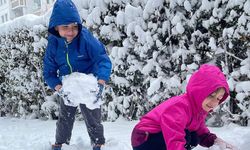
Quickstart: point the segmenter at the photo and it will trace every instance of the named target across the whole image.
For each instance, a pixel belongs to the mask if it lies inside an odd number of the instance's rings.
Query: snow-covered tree
[[[90,0],[86,1],[74,0],[83,20],[83,25],[90,29],[96,37],[105,44],[113,64],[111,79],[106,88],[103,109],[105,119],[114,120],[120,116],[130,119],[137,119],[163,101],[173,96],[184,92],[189,76],[203,63],[214,63],[221,67],[227,78],[230,86],[230,100],[216,110],[217,115],[208,122],[212,125],[223,125],[223,123],[231,120],[246,125],[250,115],[249,103],[250,99],[249,95],[250,65],[250,51],[249,47],[250,33],[250,0],[147,0]],[[46,46],[46,24],[50,15],[46,14],[40,21],[34,21],[33,26],[17,26],[17,28],[7,28],[6,34],[0,34],[1,39],[0,52],[0,93],[0,115],[10,114],[24,116],[37,112],[50,118],[55,118],[57,106],[54,96],[48,98],[46,93],[50,95],[48,87],[43,85],[43,80],[41,74],[43,54]],[[15,26],[15,20],[11,26]]]
[[[32,114],[32,117],[39,117],[39,110],[41,105],[44,101],[45,93],[45,88],[42,77],[42,61],[43,51],[36,49],[44,49],[47,43],[43,38],[38,37],[46,33],[39,32],[39,36],[36,35],[35,31],[31,31],[26,28],[23,28],[12,33],[4,36],[1,39],[1,58],[2,63],[1,68],[1,91],[2,97],[1,102],[3,107],[0,109],[7,114],[10,114],[14,116],[25,117]]]

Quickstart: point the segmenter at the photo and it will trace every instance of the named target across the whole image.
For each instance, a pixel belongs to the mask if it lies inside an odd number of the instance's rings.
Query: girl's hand
[[[217,137],[215,140],[215,143],[213,143],[219,146],[221,150],[238,150],[238,148],[237,148],[231,144],[228,143],[220,138]]]

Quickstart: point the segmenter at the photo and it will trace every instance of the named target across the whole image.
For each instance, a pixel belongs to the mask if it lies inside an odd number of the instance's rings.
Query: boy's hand
[[[102,100],[102,95],[104,87],[104,85],[100,83],[98,83],[98,86],[99,90],[96,96],[96,100],[93,102],[94,104],[97,103],[97,102]]]
[[[216,138],[215,140],[215,144],[219,146],[221,150],[222,149],[237,150],[239,149],[237,148],[231,144],[228,143],[220,138]]]
[[[74,106],[73,102],[69,100],[71,99],[68,98],[69,93],[65,92],[64,92],[63,88],[60,88],[57,92],[58,96],[60,96],[63,100],[66,105]]]
[[[57,86],[56,84],[55,90],[58,91],[63,87],[61,86],[63,85],[59,84]]]
[[[102,79],[98,80],[98,84],[100,84],[104,85],[105,84],[105,80],[100,80]]]

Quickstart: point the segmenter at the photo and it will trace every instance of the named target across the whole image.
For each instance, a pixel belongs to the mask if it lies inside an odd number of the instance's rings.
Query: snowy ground
[[[54,143],[55,125],[56,121],[27,120],[8,118],[0,118],[0,150],[50,150],[50,144]],[[130,146],[130,134],[133,128],[137,121],[130,122],[120,119],[115,122],[104,122],[105,134],[108,142],[104,150],[133,150]],[[250,146],[250,126],[246,127],[242,127],[233,124],[220,128],[210,128],[212,132],[216,133],[217,135],[221,137],[225,140],[235,145],[241,150],[248,150]],[[87,133],[85,126],[83,121],[76,121],[74,126],[71,144],[75,146],[68,147],[67,145],[64,146],[64,150],[77,150],[73,147],[81,147],[81,150],[91,150]],[[195,150],[206,150],[207,148],[196,147]],[[214,147],[209,150],[218,150],[218,148]]]

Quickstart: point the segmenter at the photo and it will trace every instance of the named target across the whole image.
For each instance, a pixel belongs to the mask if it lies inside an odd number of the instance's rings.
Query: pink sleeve
[[[167,108],[161,116],[161,120],[160,124],[161,124],[162,131],[165,141],[166,145],[166,149],[171,150],[185,150],[184,145],[185,147],[186,142],[185,137],[185,130],[184,132],[187,122],[188,118],[189,118],[187,110],[185,105],[177,103],[179,104],[177,106],[177,104]]]
[[[197,134],[200,135],[205,134],[210,132],[206,125],[205,124],[205,118],[204,118],[200,126],[197,131]]]
[[[209,147],[213,145],[214,145],[215,139],[218,137],[214,134],[209,132],[210,133],[202,134],[203,135],[199,136],[200,140],[200,145],[204,147]]]

